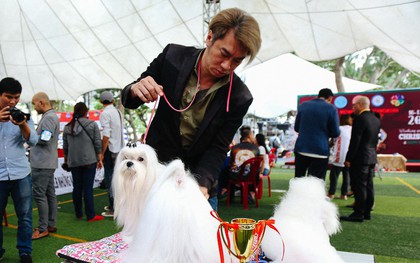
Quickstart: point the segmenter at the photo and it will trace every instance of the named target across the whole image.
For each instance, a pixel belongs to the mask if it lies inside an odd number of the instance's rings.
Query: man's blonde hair
[[[244,11],[240,9],[236,8],[231,8],[220,11],[210,22],[209,25],[209,31],[211,30],[213,34],[213,43],[218,39],[222,39],[230,29],[233,29],[236,40],[240,42],[243,47],[248,51],[247,54],[250,57],[249,62],[251,62],[256,56],[261,46],[261,38],[259,26],[257,21],[250,15]]]

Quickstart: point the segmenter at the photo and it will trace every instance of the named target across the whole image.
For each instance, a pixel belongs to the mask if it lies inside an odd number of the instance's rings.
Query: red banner
[[[71,121],[73,114],[73,112],[56,112],[57,117],[59,118],[60,124],[60,131],[62,132],[66,124]],[[101,128],[101,126],[99,121],[100,115],[101,114],[103,110],[90,110],[88,113],[88,117],[89,119],[97,122],[99,126],[100,130]]]
[[[381,126],[380,143],[378,147],[378,153],[387,154],[393,154],[398,153],[403,155],[410,161],[419,161],[420,157],[420,89],[400,89],[402,90],[379,91],[356,93],[336,93],[332,103],[336,106],[340,114],[352,114],[352,102],[356,96],[364,95],[370,98],[371,106],[371,110],[380,114],[381,118]],[[316,95],[304,95],[298,97],[298,105],[317,96]]]

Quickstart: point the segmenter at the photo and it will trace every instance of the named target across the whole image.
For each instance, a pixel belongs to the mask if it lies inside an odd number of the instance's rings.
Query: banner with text
[[[403,155],[410,161],[419,161],[420,157],[420,89],[402,89],[398,90],[377,91],[358,93],[338,93],[334,95],[333,103],[337,108],[340,114],[350,114],[353,112],[352,107],[352,103],[356,97],[361,95],[369,97],[372,111],[380,114],[381,122],[380,142],[378,146],[378,153],[387,154],[394,154],[398,153]],[[317,95],[306,95],[302,96],[298,96],[298,105],[308,100],[315,98]]]

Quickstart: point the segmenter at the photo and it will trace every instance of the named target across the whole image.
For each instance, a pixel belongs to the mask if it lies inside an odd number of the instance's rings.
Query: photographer
[[[5,78],[0,81],[0,139],[0,179],[0,259],[4,257],[2,223],[3,215],[8,199],[9,194],[11,195],[14,203],[14,207],[18,218],[17,241],[17,247],[19,251],[20,263],[32,262],[31,254],[32,250],[32,182],[30,166],[25,153],[24,142],[31,146],[36,144],[38,139],[33,122],[24,115],[23,120],[17,122],[14,118],[17,114],[19,118],[21,113],[14,111],[13,117],[10,112],[10,108],[14,107],[19,101],[22,89],[21,84],[16,80],[12,78]]]

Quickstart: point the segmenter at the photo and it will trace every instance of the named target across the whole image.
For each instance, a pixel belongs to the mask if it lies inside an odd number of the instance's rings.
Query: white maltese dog
[[[178,159],[166,165],[159,164],[153,149],[146,145],[142,145],[134,149],[124,148],[117,160],[116,171],[113,178],[115,205],[115,210],[114,214],[118,224],[123,226],[123,233],[131,237],[128,241],[128,248],[119,255],[123,262],[151,262],[155,263],[170,262],[198,262],[215,263],[220,261],[217,239],[218,226],[220,222],[211,216],[212,208],[200,190],[198,184],[191,174],[186,172],[183,163]],[[229,257],[226,249],[224,249],[225,258]]]
[[[331,246],[329,236],[338,233],[341,229],[338,217],[338,207],[327,198],[325,190],[325,183],[322,179],[311,177],[295,178],[290,180],[290,186],[288,191],[281,201],[276,207],[274,213],[275,225],[281,234],[281,238],[274,230],[267,228],[262,244],[262,249],[267,257],[275,262],[312,263],[337,263],[344,262],[338,254],[335,248]],[[283,254],[282,236],[285,247],[284,260],[281,261]]]
[[[138,223],[138,218],[140,217],[147,195],[156,179],[157,175],[162,172],[164,166],[159,163],[155,152],[153,148],[145,144],[129,147],[124,147],[120,152],[116,160],[112,183],[112,190],[114,197],[114,217],[118,226],[123,226],[122,235],[125,241],[129,243],[134,233]]]

